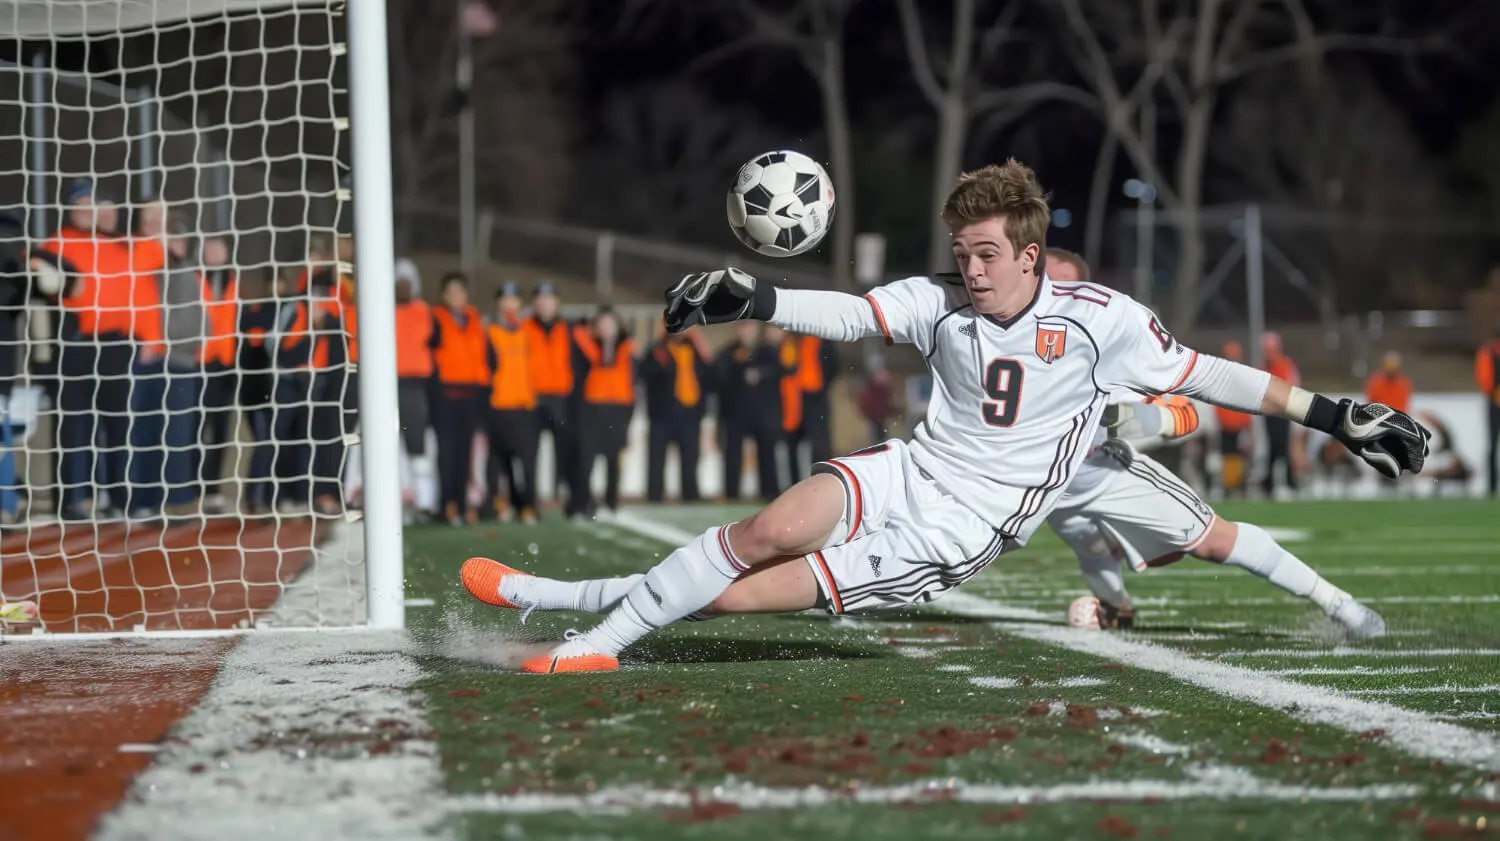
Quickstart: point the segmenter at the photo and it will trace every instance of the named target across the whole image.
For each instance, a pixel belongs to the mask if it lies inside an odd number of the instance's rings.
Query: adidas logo
[[[977,339],[977,332],[973,322],[964,322],[959,328],[959,332],[963,335],[967,336],[972,339]]]
[[[868,558],[870,564],[874,575],[878,577],[880,573],[882,558],[876,555],[869,555]]]
[[[658,606],[662,606],[662,598],[647,582],[643,582],[649,594]]]

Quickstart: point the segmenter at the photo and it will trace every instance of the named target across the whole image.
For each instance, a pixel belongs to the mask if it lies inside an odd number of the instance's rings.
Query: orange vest
[[[583,397],[585,402],[598,405],[632,405],[635,401],[632,365],[634,350],[634,341],[627,338],[620,341],[609,364],[605,364],[600,346],[591,336],[579,335],[577,339],[580,350],[588,361],[590,367],[583,386]]]
[[[667,348],[674,364],[674,395],[678,403],[685,407],[696,407],[702,399],[702,390],[697,373],[697,350],[690,342],[670,343]]]
[[[528,342],[519,328],[508,328],[493,323],[487,329],[488,339],[496,361],[491,384],[490,405],[497,410],[514,410],[535,409],[536,397],[532,384]]]
[[[1265,370],[1274,376],[1283,379],[1293,385],[1300,385],[1300,377],[1297,367],[1290,357],[1282,355],[1268,361]]]
[[[216,364],[224,366],[233,366],[236,357],[239,308],[237,293],[237,281],[233,274],[228,274],[225,286],[221,295],[215,299],[211,284],[205,276],[202,284],[208,335],[200,350],[200,360],[205,364]]]
[[[1409,407],[1413,389],[1412,383],[1405,375],[1398,372],[1393,376],[1382,370],[1371,375],[1367,380],[1365,386],[1365,398],[1367,402],[1382,403],[1397,411],[1406,412]]]
[[[1252,416],[1248,414],[1226,409],[1221,407],[1215,407],[1218,423],[1222,431],[1234,433],[1244,431],[1252,425]]]
[[[489,386],[490,376],[488,369],[484,330],[479,313],[473,306],[465,308],[465,325],[460,329],[456,318],[446,306],[435,309],[436,327],[440,335],[440,343],[433,356],[439,380],[447,385]]]
[[[72,293],[61,300],[62,305],[76,314],[80,332],[86,335],[113,333],[132,336],[153,344],[161,343],[160,294],[151,273],[162,270],[160,245],[154,249],[158,259],[153,263],[149,258],[152,250],[138,241],[125,240],[64,227],[57,236],[43,245],[43,249],[57,255],[72,265],[78,276],[72,287]],[[138,311],[155,317],[137,317]]]
[[[1474,374],[1477,387],[1491,402],[1500,404],[1500,339],[1497,339],[1477,350],[1475,357]]]
[[[570,396],[575,386],[572,364],[572,350],[571,331],[568,324],[559,318],[546,329],[534,318],[528,318],[520,327],[530,347],[529,359],[534,389],[539,396]]]
[[[803,336],[798,339],[798,365],[796,378],[803,393],[821,393],[826,386],[821,355],[821,346],[822,340],[814,336]]]
[[[783,369],[791,369],[792,373],[783,375],[780,382],[782,409],[782,429],[786,432],[794,431],[802,425],[802,401],[803,389],[801,385],[798,368],[799,362],[799,341],[790,338],[783,341],[779,349],[781,365]]]
[[[434,328],[432,310],[424,300],[416,299],[404,304],[397,304],[395,312],[397,374],[399,378],[426,378],[431,376],[434,370],[433,353],[430,346],[432,332]]]

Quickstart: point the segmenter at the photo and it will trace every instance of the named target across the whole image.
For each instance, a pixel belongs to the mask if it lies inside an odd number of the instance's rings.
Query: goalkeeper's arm
[[[836,341],[851,341],[883,334],[881,322],[870,302],[859,296],[835,291],[782,289],[733,268],[686,276],[666,292],[667,305],[663,319],[669,332],[679,332],[697,323],[712,324],[745,319],[764,321],[793,332]]]
[[[1287,419],[1306,427],[1329,434],[1386,476],[1393,478],[1404,471],[1419,472],[1426,456],[1429,433],[1408,416],[1379,404],[1363,405],[1348,399],[1338,401],[1293,385],[1285,380],[1242,364],[1199,353],[1195,366],[1174,391],[1231,410]]]

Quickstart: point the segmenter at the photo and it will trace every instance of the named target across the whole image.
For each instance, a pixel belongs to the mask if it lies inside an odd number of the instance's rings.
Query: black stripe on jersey
[[[1212,515],[1203,513],[1206,506],[1200,507],[1197,495],[1188,488],[1171,481],[1152,465],[1141,462],[1134,462],[1127,466],[1127,471],[1150,484],[1167,497],[1186,508],[1198,521],[1206,525],[1212,521]]]
[[[951,310],[936,320],[931,330],[931,335],[930,348],[923,360],[929,360],[938,347],[937,337],[939,328],[944,321],[951,316],[964,310],[972,308],[972,304],[965,304],[955,309]]]
[[[907,601],[913,600],[934,584],[942,584],[945,590],[959,586],[980,572],[1003,553],[1009,538],[997,531],[994,537],[979,553],[952,567],[928,566],[917,568],[898,578],[879,581],[839,591],[846,613],[854,605],[870,599],[895,597]]]
[[[1093,400],[1088,407],[1070,421],[1070,429],[1059,442],[1047,477],[1043,484],[1031,487],[1023,494],[1022,503],[1016,512],[1002,524],[1001,531],[1011,534],[1019,534],[1026,520],[1036,515],[1041,509],[1048,494],[1062,487],[1069,477],[1067,466],[1077,453],[1080,442],[1087,437],[1091,440],[1092,426],[1087,422],[1093,411]]]

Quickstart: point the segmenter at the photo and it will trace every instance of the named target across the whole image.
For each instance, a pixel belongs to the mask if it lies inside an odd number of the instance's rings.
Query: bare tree
[[[1195,325],[1198,286],[1207,258],[1201,211],[1204,199],[1204,178],[1211,131],[1220,101],[1227,87],[1265,70],[1298,64],[1314,67],[1323,56],[1336,51],[1376,51],[1413,53],[1434,48],[1438,42],[1430,38],[1391,34],[1394,22],[1367,8],[1345,31],[1319,30],[1307,0],[1196,0],[1186,3],[1140,0],[1135,4],[1111,0],[1051,0],[1066,25],[1072,54],[1086,85],[1097,97],[1100,116],[1144,179],[1155,188],[1157,199],[1170,212],[1179,240],[1179,258],[1173,290],[1173,317],[1181,330]],[[1131,92],[1120,78],[1141,67],[1135,89],[1161,101],[1163,122],[1175,124],[1179,132],[1176,158],[1169,165],[1159,160],[1138,120],[1132,120]],[[1160,67],[1160,84],[1140,85],[1153,76],[1152,67]],[[1331,1],[1317,18],[1333,18]]]
[[[1222,128],[1215,133],[1213,146],[1225,172],[1233,173],[1242,185],[1274,206],[1289,209],[1267,216],[1272,231],[1284,231],[1278,242],[1329,302],[1353,301],[1357,307],[1393,294],[1413,304],[1444,270],[1455,249],[1421,247],[1418,239],[1452,223],[1443,217],[1450,202],[1444,192],[1442,173],[1424,151],[1409,121],[1363,69],[1330,63],[1313,78],[1301,79],[1288,70],[1265,74],[1228,108]],[[1350,143],[1350,127],[1358,127],[1359,141]]]
[[[1046,100],[1064,100],[1091,107],[1094,97],[1076,87],[1052,81],[1037,81],[1020,84],[985,84],[985,71],[1006,45],[1024,40],[1016,20],[1025,4],[1009,3],[982,25],[978,0],[954,0],[952,4],[949,43],[941,56],[929,48],[927,34],[915,0],[898,0],[904,44],[917,86],[937,114],[937,136],[932,188],[933,208],[929,230],[928,269],[935,272],[951,262],[946,226],[936,212],[959,175],[974,121],[984,116],[988,132],[1007,124]]]
[[[623,189],[615,190],[606,209],[591,216],[590,206],[598,207],[597,194],[584,197],[586,206],[579,211],[588,223],[610,226],[622,219],[632,220],[634,233],[664,238],[728,242],[728,231],[721,216],[703,214],[704,200],[727,192],[736,167],[775,143],[774,135],[754,115],[711,99],[687,82],[660,84],[612,97],[601,115],[602,133],[599,144],[589,153],[584,184],[623,183]]]
[[[522,209],[528,216],[553,216],[565,199],[568,174],[567,150],[574,130],[568,91],[575,68],[571,39],[571,13],[567,0],[491,0],[502,21],[497,34],[473,43],[474,76],[469,104],[477,117],[475,168],[480,204]],[[455,201],[458,172],[458,113],[463,104],[455,95],[459,0],[388,0],[392,121],[398,250],[406,248],[413,234],[412,205],[422,201],[445,203]]]
[[[756,49],[773,48],[791,51],[815,81],[819,89],[832,178],[838,192],[838,204],[833,221],[830,267],[836,287],[852,288],[853,241],[856,229],[856,204],[852,132],[845,81],[844,29],[849,15],[859,0],[807,0],[789,5],[768,0],[734,0],[726,4],[748,27],[745,35],[705,54],[692,64],[695,70]]]

